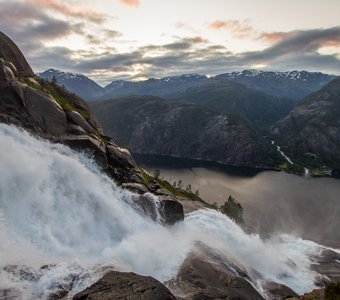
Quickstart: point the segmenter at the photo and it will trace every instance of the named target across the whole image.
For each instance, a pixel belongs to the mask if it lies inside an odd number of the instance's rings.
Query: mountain
[[[58,85],[65,86],[65,88],[88,101],[96,99],[100,97],[104,94],[104,89],[100,86],[94,81],[87,77],[81,74],[66,72],[61,71],[53,69],[49,69],[45,71],[37,74],[40,77],[50,81],[55,78]]]
[[[114,81],[105,87],[105,94],[100,98],[105,99],[115,98],[133,95],[150,95],[162,97],[167,97],[175,95],[178,93],[183,91],[190,87],[199,85],[207,80],[207,76],[196,74],[185,74],[185,75],[165,77],[160,79],[156,79],[152,78],[144,81],[133,82],[129,81],[121,81],[123,80]]]
[[[214,79],[220,81],[228,80],[246,85],[247,87],[255,89],[274,96],[291,98],[296,100],[300,100],[311,93],[316,91],[323,87],[326,84],[337,76],[325,74],[318,72],[297,71],[279,72],[268,71],[250,70],[243,70],[245,71],[227,73],[215,76]]]
[[[336,169],[340,169],[340,78],[336,78],[329,83],[319,91],[315,92],[299,102],[297,106],[282,120],[273,125],[272,132],[274,136],[279,142],[286,153],[297,163],[307,167],[315,169],[316,174],[319,168],[325,165],[330,168]]]
[[[150,96],[134,96],[115,100],[91,103],[91,106],[107,134],[111,136],[133,152],[147,154],[154,154],[220,162],[224,164],[267,168],[275,166],[277,157],[274,149],[249,122],[236,115],[216,113],[200,105],[178,101],[172,101]]]
[[[207,76],[195,74],[191,74],[165,77],[160,79],[151,79],[135,82],[119,80],[113,82],[105,87],[105,94],[100,98],[104,100],[112,98],[117,98],[132,95],[151,95],[168,98],[177,98],[179,93],[184,93],[186,89],[203,85],[215,83],[224,83],[231,81],[243,84],[249,88],[254,89],[281,98],[287,98],[299,100],[313,92],[318,90],[330,81],[336,76],[315,72],[299,71],[277,72],[250,70],[245,70],[240,72],[227,73],[208,78]]]
[[[200,104],[214,111],[222,113],[230,113],[239,115],[247,119],[259,127],[266,128],[286,116],[291,111],[295,104],[294,100],[287,98],[281,98],[274,96],[268,95],[262,92],[246,87],[245,85],[229,81],[224,81],[220,83],[212,83],[189,88],[184,92],[179,94],[178,97],[194,103]]]
[[[318,90],[330,81],[336,76],[315,72],[299,71],[279,72],[248,70],[237,72],[227,73],[208,78],[207,76],[198,74],[186,74],[175,76],[170,76],[159,79],[151,78],[147,80],[134,82],[135,81],[115,80],[103,88],[95,82],[87,77],[81,74],[60,71],[53,68],[37,74],[40,77],[51,81],[54,75],[59,84],[64,86],[71,91],[89,101],[99,99],[103,100],[128,96],[133,95],[151,95],[166,98],[177,98],[179,94],[184,92],[189,88],[215,83],[226,83],[230,81],[243,84],[249,88],[254,89],[281,98],[287,98],[299,100],[313,92]]]

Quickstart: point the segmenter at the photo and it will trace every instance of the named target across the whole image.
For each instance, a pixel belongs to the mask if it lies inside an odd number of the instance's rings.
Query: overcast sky
[[[246,69],[277,70],[306,70],[340,74],[340,0],[334,0],[186,0],[68,0],[0,0],[0,30],[11,37],[20,47],[36,72],[52,68],[84,74],[104,85],[115,79],[139,80],[152,77],[161,77],[186,73],[197,73],[211,75]]]

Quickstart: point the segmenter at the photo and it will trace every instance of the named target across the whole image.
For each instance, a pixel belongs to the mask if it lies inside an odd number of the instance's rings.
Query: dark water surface
[[[156,169],[160,169],[162,177],[172,182],[182,180],[184,185],[191,184],[194,190],[198,189],[201,197],[211,203],[223,204],[231,194],[243,206],[245,222],[263,235],[269,235],[284,232],[336,246],[340,246],[340,180],[332,178],[312,178],[274,171],[262,171],[246,168],[223,166],[213,163],[150,155],[143,155],[133,154],[134,158],[152,172]]]

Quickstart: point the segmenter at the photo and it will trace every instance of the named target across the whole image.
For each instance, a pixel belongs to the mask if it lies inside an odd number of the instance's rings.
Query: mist
[[[318,274],[309,269],[313,261],[311,256],[319,254],[325,247],[313,242],[285,234],[263,240],[258,234],[247,234],[229,218],[215,210],[205,209],[187,214],[184,221],[168,227],[141,214],[134,207],[134,194],[119,187],[103,174],[90,157],[71,150],[65,146],[51,143],[34,138],[29,134],[12,126],[0,124],[0,236],[0,289],[16,288],[24,299],[44,298],[60,286],[67,284],[76,277],[71,295],[94,282],[109,268],[124,271],[133,271],[143,275],[150,275],[163,282],[175,277],[181,264],[190,252],[194,250],[198,241],[220,252],[237,266],[252,275],[249,280],[261,293],[261,281],[273,281],[285,284],[299,293],[311,290],[315,287],[314,282]],[[25,277],[20,269],[24,269]]]

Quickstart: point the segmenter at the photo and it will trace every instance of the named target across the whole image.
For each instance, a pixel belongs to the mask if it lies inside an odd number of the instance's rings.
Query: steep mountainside
[[[63,72],[58,70],[50,69],[43,72],[36,74],[40,77],[49,81],[50,81],[55,77],[58,85],[65,86],[68,90],[85,99],[86,100],[91,100],[96,99],[100,97],[104,94],[104,89],[96,83],[96,82],[81,74],[67,72]]]
[[[130,148],[130,150],[137,153],[166,155],[172,156],[214,161],[232,165],[260,167],[267,167],[274,166],[276,162],[276,153],[273,148],[256,130],[249,122],[235,115],[216,113],[196,104],[179,101],[167,101],[160,98],[143,96],[145,97],[132,97],[95,103],[91,106],[99,119],[106,133],[116,139],[123,145]]]
[[[266,94],[253,89],[248,88],[242,84],[227,81],[220,83],[215,83],[189,88],[177,97],[206,106],[208,108],[217,112],[237,114],[247,119],[260,127],[268,127],[288,114],[294,106],[295,102],[291,99],[272,96]]]
[[[280,97],[286,97],[298,100],[303,98],[311,93],[316,91],[335,78],[335,76],[321,73],[319,72],[295,71],[281,72],[275,72],[252,70],[245,70],[241,72],[235,72],[223,74],[216,76],[215,79],[223,81],[228,80],[243,84],[250,88],[253,88],[271,95],[274,95]]]
[[[287,117],[280,121],[272,128],[272,132],[289,156],[299,164],[316,168],[325,164],[329,167],[333,168],[340,169],[340,78],[336,78],[319,91],[312,94],[301,101]]]

